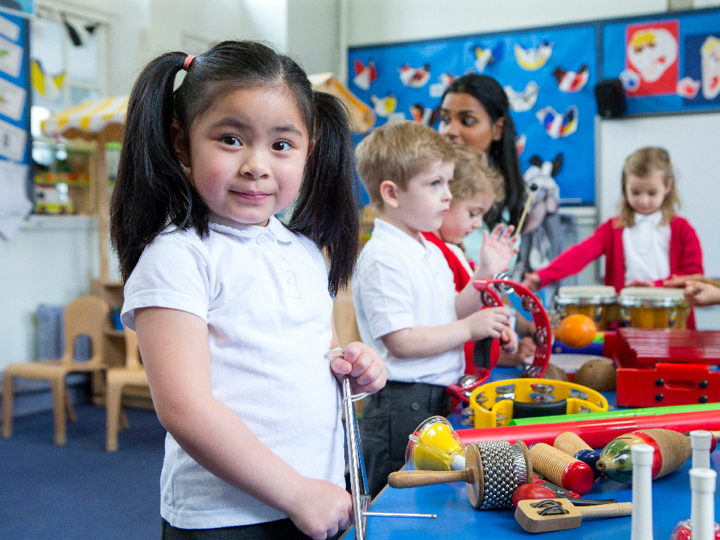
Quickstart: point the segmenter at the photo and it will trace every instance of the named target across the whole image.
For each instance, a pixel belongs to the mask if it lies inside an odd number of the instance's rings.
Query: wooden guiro
[[[529,448],[530,459],[532,460],[534,470],[553,483],[561,486],[566,489],[582,495],[590,490],[594,481],[594,475],[592,469],[585,463],[546,443],[536,443]]]

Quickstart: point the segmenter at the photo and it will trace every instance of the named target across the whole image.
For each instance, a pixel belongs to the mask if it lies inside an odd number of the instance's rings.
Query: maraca
[[[450,482],[465,482],[468,498],[472,506],[479,509],[508,508],[512,506],[512,496],[517,487],[528,482],[532,477],[532,466],[527,448],[521,440],[511,445],[506,441],[485,441],[465,446],[466,468],[462,470],[442,471],[412,470],[393,472],[388,477],[388,485],[393,488],[412,488]]]
[[[638,444],[644,444],[652,446],[656,453],[652,469],[652,478],[656,479],[664,476],[676,470],[686,462],[692,455],[691,441],[689,437],[672,430],[658,428],[634,431],[620,436],[614,439],[604,447],[596,464],[597,469],[616,481],[623,483],[632,483],[632,468],[631,447]]]
[[[597,331],[597,327],[591,318],[582,314],[574,314],[566,317],[561,321],[558,327],[553,330],[554,334],[557,340],[562,342],[568,347],[577,349],[587,347],[593,342]]]

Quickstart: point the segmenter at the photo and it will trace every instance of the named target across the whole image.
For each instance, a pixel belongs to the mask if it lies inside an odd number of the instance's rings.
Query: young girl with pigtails
[[[328,361],[325,354],[339,344],[332,322],[332,298],[351,276],[358,245],[358,213],[355,193],[352,138],[343,106],[331,95],[314,92],[305,73],[294,61],[257,42],[228,41],[195,58],[178,52],[165,54],[148,63],[131,92],[117,181],[112,199],[111,233],[125,283],[122,321],[136,330],[157,416],[168,431],[161,482],[162,539],[326,538],[351,524],[352,499],[345,489],[343,437],[338,379],[350,375],[355,392],[375,392],[385,384],[386,369],[374,350],[358,342],[346,346],[342,357]],[[287,226],[274,216],[296,200]],[[187,72],[181,85],[174,91],[175,76],[182,68]]]
[[[564,251],[547,266],[535,272],[526,274],[522,284],[534,291],[581,271],[586,265],[604,255],[605,259],[605,271],[604,284],[615,288],[618,293],[625,287],[651,287],[676,286],[683,282],[680,276],[695,277],[703,273],[702,249],[696,232],[687,219],[677,215],[680,203],[676,187],[674,168],[667,149],[659,147],[645,147],[637,150],[624,161],[621,179],[622,197],[619,207],[619,214],[602,223],[590,237]],[[687,324],[689,329],[695,329],[695,319],[692,311]]]

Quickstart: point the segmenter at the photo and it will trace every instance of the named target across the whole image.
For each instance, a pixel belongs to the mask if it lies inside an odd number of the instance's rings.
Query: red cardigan
[[[469,281],[471,277],[462,263],[451,249],[434,232],[423,232],[422,234],[426,240],[436,245],[442,252],[453,274],[456,291],[458,292],[462,291]],[[465,342],[464,348],[465,360],[466,365],[465,370],[466,375],[475,373],[475,367],[473,361],[474,341]]]
[[[604,284],[614,287],[618,293],[625,285],[625,264],[622,237],[623,228],[614,226],[615,218],[611,218],[599,226],[592,236],[566,250],[557,257],[546,267],[536,272],[540,278],[542,287],[571,275],[577,274],[588,264],[600,256],[605,255],[605,273]],[[701,247],[696,232],[686,219],[675,215],[670,222],[671,231],[669,251],[670,275],[654,282],[656,286],[662,286],[662,282],[673,275],[704,274]]]

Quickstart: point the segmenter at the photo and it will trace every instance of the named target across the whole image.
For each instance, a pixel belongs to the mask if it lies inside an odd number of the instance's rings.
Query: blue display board
[[[436,41],[350,48],[349,52],[350,88],[359,97],[374,107],[380,125],[392,119],[405,119],[428,123],[432,110],[438,106],[443,92],[453,79],[469,72],[481,73],[494,77],[505,89],[511,102],[512,116],[516,126],[521,168],[524,172],[530,165],[530,158],[535,154],[545,161],[552,161],[559,154],[563,154],[563,167],[555,178],[560,188],[560,196],[567,202],[591,205],[595,201],[594,117],[597,111],[593,90],[597,80],[597,25],[573,26],[529,30],[500,34],[488,34]]]
[[[29,117],[30,111],[28,85],[28,58],[29,52],[27,44],[28,21],[21,17],[4,12],[0,14],[0,158],[10,160],[16,163],[25,164],[29,163]]]
[[[627,115],[652,114],[674,112],[693,112],[720,108],[720,9],[703,10],[703,11],[653,17],[637,18],[605,24],[602,31],[602,74],[604,78],[621,78],[626,91]]]

